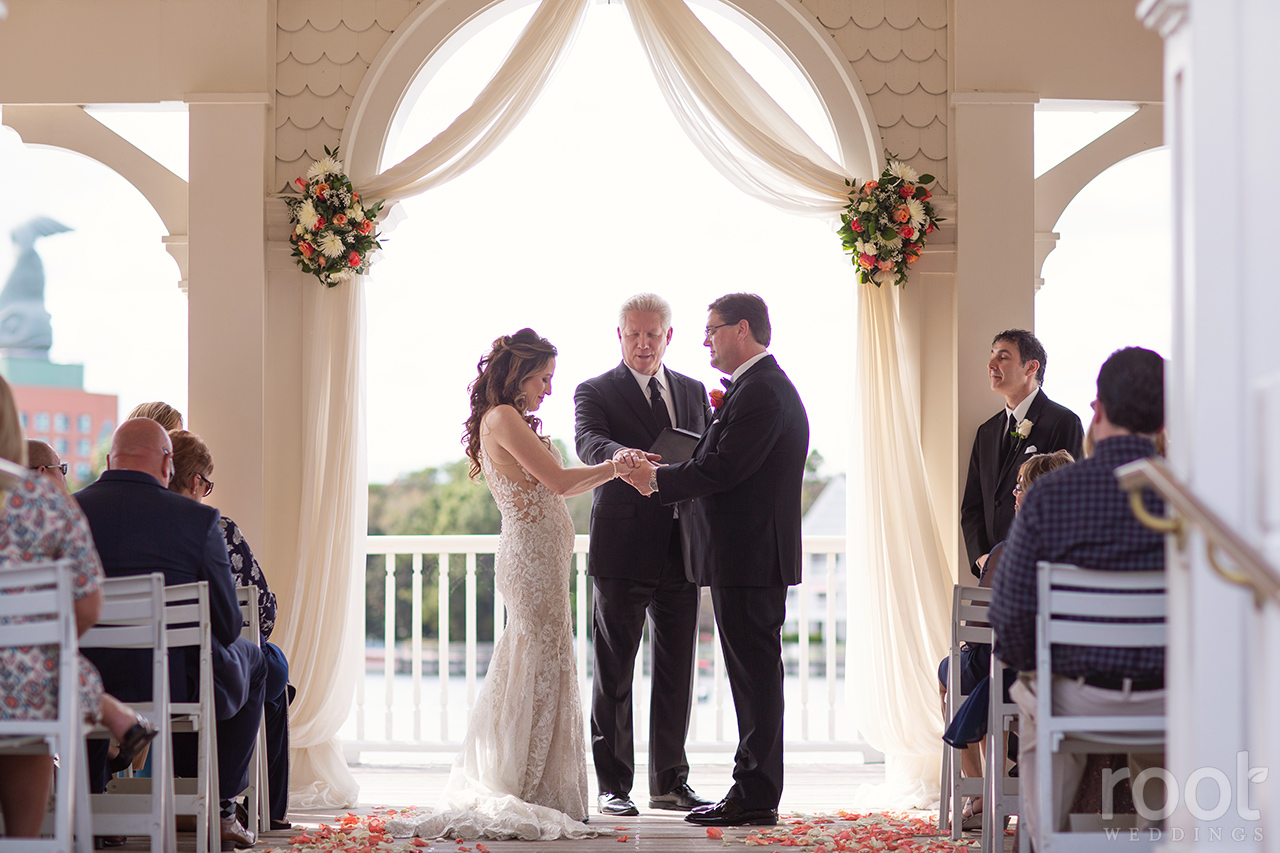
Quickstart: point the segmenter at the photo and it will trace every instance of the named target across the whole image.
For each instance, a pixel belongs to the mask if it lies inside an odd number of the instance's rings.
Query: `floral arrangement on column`
[[[861,283],[879,286],[886,283],[905,284],[909,267],[919,259],[927,235],[935,231],[940,221],[928,199],[932,196],[926,185],[936,181],[933,175],[918,175],[912,167],[890,156],[890,161],[878,180],[869,180],[860,186],[848,181],[850,201],[841,215],[842,226],[838,231],[846,251],[850,252]]]
[[[325,157],[317,161],[309,168],[305,179],[299,176],[295,181],[302,195],[285,197],[293,227],[290,237],[295,261],[304,271],[314,275],[328,287],[333,287],[369,270],[372,252],[381,246],[376,237],[376,219],[382,205],[381,200],[370,207],[361,206],[360,197],[341,168],[336,147],[332,152],[325,146]]]

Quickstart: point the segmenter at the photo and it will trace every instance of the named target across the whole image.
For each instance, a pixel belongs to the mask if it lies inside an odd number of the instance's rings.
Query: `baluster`
[[[836,648],[837,636],[836,611],[837,585],[837,555],[829,552],[826,556],[827,576],[827,591],[825,613],[824,636],[828,708],[828,740],[836,740],[837,667],[837,653]]]
[[[385,555],[384,620],[385,736],[388,741],[393,740],[393,710],[395,659],[395,631],[396,619],[395,596],[395,553],[389,553]]]
[[[422,741],[421,676],[422,658],[422,554],[414,552],[412,556],[411,649],[412,684],[413,688],[413,741]]]
[[[449,638],[450,634],[449,605],[449,553],[443,552],[438,554],[438,607],[439,649],[438,656],[441,741],[448,741],[449,703]]]
[[[809,741],[809,719],[808,708],[809,704],[810,656],[809,599],[810,590],[808,584],[802,581],[796,588],[798,603],[798,617],[797,621],[799,650],[799,666],[801,717],[801,740]]]
[[[366,647],[367,589],[368,559],[366,554],[365,573],[359,586],[360,605],[357,619],[358,631],[355,640],[357,645],[358,675],[355,686],[356,739],[363,742],[366,738],[365,723],[365,684],[368,668]]]
[[[465,600],[466,628],[465,635],[467,708],[469,714],[474,704],[477,670],[476,639],[477,635],[476,626],[477,613],[476,602],[476,554],[473,550],[466,553],[465,570]]]

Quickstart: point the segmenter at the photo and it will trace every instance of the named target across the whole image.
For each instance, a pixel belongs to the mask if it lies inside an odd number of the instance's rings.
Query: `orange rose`
[[[905,255],[906,263],[909,265],[913,264],[919,259],[919,255],[914,253],[908,253]]]
[[[310,259],[315,252],[315,249],[309,242],[303,241],[299,245],[299,249],[305,258]]]
[[[324,197],[329,190],[329,185],[326,183],[320,183],[314,189],[315,196]]]
[[[369,234],[373,229],[373,225],[372,221],[366,219],[359,224],[358,229],[361,234]]]
[[[717,389],[710,390],[709,394],[710,402],[714,410],[715,409],[720,409],[724,402],[724,393],[721,389]]]
[[[910,213],[905,206],[898,206],[893,213],[893,220],[899,223],[905,223],[909,221],[910,217]]]
[[[347,224],[348,219],[346,215],[340,213],[335,215],[334,219],[334,223],[339,226],[343,226]]]
[[[858,257],[859,265],[865,269],[871,269],[875,264],[875,258],[871,255],[864,253]]]
[[[893,269],[893,262],[888,260],[881,260],[876,263],[877,268],[883,271],[889,271]]]
[[[863,187],[864,191],[869,192],[879,187],[879,182],[872,180],[866,182]]]

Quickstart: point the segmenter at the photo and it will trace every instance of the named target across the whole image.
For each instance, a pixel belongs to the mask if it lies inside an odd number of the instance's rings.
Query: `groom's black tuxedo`
[[[1083,429],[1079,417],[1072,411],[1049,399],[1041,388],[1024,416],[1034,424],[1026,439],[1014,438],[1009,454],[1002,454],[1002,439],[1008,427],[1008,416],[1004,408],[977,429],[971,454],[968,476],[961,507],[961,524],[971,571],[979,575],[975,561],[1007,537],[1015,515],[1014,488],[1019,467],[1030,455],[1065,449],[1077,460],[1082,458]]]
[[[684,748],[690,713],[699,601],[699,589],[687,580],[682,553],[681,521],[655,497],[645,497],[619,478],[594,489],[587,574],[593,578],[593,646],[594,668],[591,722],[593,760],[600,792],[630,794],[634,771],[631,690],[635,660],[647,615],[650,621],[653,663],[649,742],[649,786],[651,796],[663,795],[686,783],[689,768]],[[575,393],[575,436],[578,455],[586,464],[600,464],[621,448],[649,449],[661,431],[647,395],[624,362],[612,370],[580,384]],[[677,427],[702,433],[709,417],[708,397],[703,383],[664,368]]]
[[[738,376],[688,462],[657,469],[658,494],[664,504],[691,501],[681,517],[697,547],[690,557],[691,578],[710,588],[738,721],[740,741],[735,758],[734,785],[727,796],[746,809],[777,809],[783,782],[783,671],[780,634],[784,619],[787,587],[801,581],[801,488],[807,455],[809,431],[807,415],[797,391],[771,355],[767,355]]]

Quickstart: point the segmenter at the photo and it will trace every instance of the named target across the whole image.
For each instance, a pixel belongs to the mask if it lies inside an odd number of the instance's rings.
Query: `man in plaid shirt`
[[[1036,756],[1035,635],[1038,560],[1069,563],[1092,569],[1116,571],[1164,570],[1164,538],[1141,524],[1132,513],[1113,473],[1116,467],[1157,453],[1149,437],[1163,429],[1163,359],[1150,350],[1133,347],[1113,352],[1099,371],[1092,425],[1096,448],[1092,457],[1042,476],[1030,491],[1013,526],[994,578],[990,620],[995,632],[994,655],[1023,673],[1010,691],[1020,710],[1021,819],[1033,834],[1038,817],[1035,813]],[[1136,715],[1164,713],[1164,649],[1137,648],[1055,647],[1052,652],[1054,713],[1086,715]],[[1085,768],[1084,757],[1076,754],[1054,755],[1054,794],[1056,830],[1066,830],[1068,811]],[[1160,778],[1152,778],[1145,786],[1140,814],[1149,815],[1163,808],[1165,795]],[[1163,766],[1163,754],[1130,755],[1131,779],[1147,768]],[[1162,516],[1164,506],[1150,492],[1143,498],[1150,512]]]

